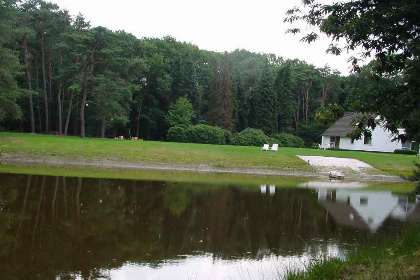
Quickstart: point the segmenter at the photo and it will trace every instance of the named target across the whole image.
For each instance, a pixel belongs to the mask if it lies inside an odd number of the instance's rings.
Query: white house
[[[347,227],[369,230],[374,233],[379,229],[386,219],[391,218],[406,221],[408,220],[419,221],[420,199],[417,198],[415,202],[409,202],[407,196],[392,195],[391,191],[371,191],[344,189],[318,189],[318,201],[324,207],[337,223]]]
[[[347,136],[349,132],[353,131],[355,128],[351,124],[351,120],[357,113],[344,113],[346,114],[335,123],[322,134],[322,147],[337,147],[341,149],[348,150],[368,151],[379,152],[386,152],[393,153],[395,149],[412,149],[414,141],[407,141],[401,144],[401,141],[392,141],[393,137],[390,132],[379,124],[372,132],[371,137],[363,137],[359,140],[353,140]],[[400,133],[403,134],[405,130],[401,130]],[[376,118],[379,122],[379,117]]]

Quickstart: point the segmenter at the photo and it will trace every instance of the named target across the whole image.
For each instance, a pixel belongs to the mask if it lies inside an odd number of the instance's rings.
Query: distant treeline
[[[351,110],[359,93],[369,89],[368,71],[346,77],[327,66],[319,69],[301,60],[285,60],[272,54],[259,54],[240,49],[229,53],[220,53],[202,50],[191,44],[177,41],[172,37],[139,39],[123,31],[114,32],[103,27],[91,27],[88,21],[80,14],[74,17],[54,4],[38,0],[24,1],[2,0],[0,4],[0,84],[0,126],[2,130],[96,137],[114,137],[120,135],[151,140],[166,140],[169,126],[167,115],[171,105],[181,97],[186,97],[193,107],[192,124],[204,124],[221,127],[233,133],[239,132],[247,128],[256,128],[271,136],[281,133],[291,133],[302,137],[308,145],[317,140],[320,134],[346,110]]]

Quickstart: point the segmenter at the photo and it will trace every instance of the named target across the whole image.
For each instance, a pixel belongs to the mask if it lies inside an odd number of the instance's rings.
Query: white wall
[[[367,225],[371,232],[375,232],[398,205],[398,196],[394,196],[390,191],[374,192],[353,190],[337,189],[336,192],[336,203],[347,204],[348,201],[349,204],[359,215]],[[320,189],[318,193],[318,201],[326,200],[328,193],[333,190],[324,189]],[[407,213],[400,213],[402,219],[405,217]],[[365,204],[360,203],[362,198],[365,202]]]
[[[354,140],[353,144],[351,143],[351,139],[347,137],[340,137],[340,146],[339,148],[347,150],[358,150],[367,151],[386,152],[393,153],[395,149],[401,149],[402,145],[400,141],[396,141],[392,142],[391,134],[386,130],[379,126],[377,126],[375,130],[372,131],[372,144],[364,144],[364,137],[359,140]],[[322,136],[322,144],[325,145],[330,142],[330,136]]]

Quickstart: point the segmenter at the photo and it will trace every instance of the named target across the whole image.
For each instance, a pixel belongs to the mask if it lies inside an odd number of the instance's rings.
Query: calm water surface
[[[349,252],[363,248],[379,246],[389,237],[397,236],[406,223],[419,219],[420,203],[412,197],[394,195],[386,191],[365,191],[361,189],[346,189],[306,188],[306,184],[296,188],[279,188],[273,185],[262,185],[252,187],[141,181],[76,178],[0,174],[0,274],[7,279],[280,279],[287,271],[302,267],[309,259],[323,255],[345,257]]]

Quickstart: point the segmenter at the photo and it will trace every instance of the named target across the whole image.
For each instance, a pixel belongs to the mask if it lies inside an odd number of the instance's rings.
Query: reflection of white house
[[[390,132],[379,125],[372,131],[372,137],[364,137],[359,140],[353,140],[347,136],[349,132],[353,131],[355,128],[351,124],[351,120],[357,113],[347,113],[322,134],[322,147],[339,147],[340,149],[365,151],[388,152],[394,152],[395,149],[413,149],[413,142],[409,141],[402,143],[399,141],[391,141],[393,137]],[[402,129],[399,133],[405,133]]]
[[[318,189],[318,201],[328,212],[332,216],[336,222],[345,226],[361,229],[367,229],[373,232],[377,230],[388,217],[390,217],[401,220],[405,220],[417,210],[419,201],[415,203],[409,202],[407,196],[398,196],[386,191],[378,192],[356,190],[340,189],[336,190],[328,189]]]

